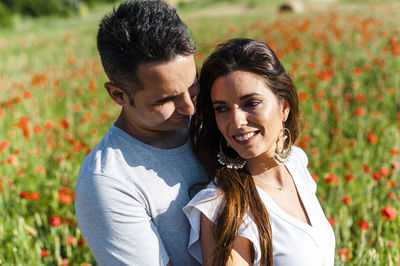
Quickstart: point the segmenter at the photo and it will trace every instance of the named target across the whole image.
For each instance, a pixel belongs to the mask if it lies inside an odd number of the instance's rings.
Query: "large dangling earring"
[[[280,133],[280,135],[276,143],[276,146],[274,154],[274,158],[275,162],[279,165],[282,165],[286,163],[290,154],[292,146],[291,138],[291,134],[289,129],[285,127],[283,123],[283,128]],[[283,142],[283,146],[282,151],[279,151],[279,144],[282,140]],[[285,144],[287,140],[288,138],[287,146],[285,150]]]
[[[236,158],[231,158],[226,155],[223,150],[222,145],[223,138],[221,138],[219,142],[220,149],[217,155],[218,159],[218,161],[221,165],[225,166],[230,169],[241,169],[245,166],[246,162],[246,160],[242,158],[238,155],[238,157]],[[229,148],[228,142],[227,145]]]

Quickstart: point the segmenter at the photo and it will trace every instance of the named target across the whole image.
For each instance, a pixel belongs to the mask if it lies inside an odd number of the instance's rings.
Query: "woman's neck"
[[[249,171],[252,176],[261,174],[270,170],[278,166],[274,159],[272,154],[264,154],[254,158],[247,159],[247,167]]]
[[[274,187],[280,187],[284,186],[285,180],[284,182],[285,174],[285,166],[277,164],[272,156],[264,155],[266,156],[249,159],[247,161],[247,167],[256,184],[268,184]]]

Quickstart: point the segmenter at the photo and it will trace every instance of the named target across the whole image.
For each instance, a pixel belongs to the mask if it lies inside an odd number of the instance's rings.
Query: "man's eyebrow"
[[[219,104],[224,104],[227,102],[223,101],[214,101],[213,100],[212,105]]]
[[[168,96],[164,98],[162,98],[156,101],[155,104],[162,104],[173,100],[179,97],[179,95],[171,95],[173,96]]]
[[[171,101],[179,97],[181,94],[177,95],[174,95],[168,96],[164,98],[162,98],[156,101],[155,104],[161,104],[165,103],[169,101]],[[190,88],[194,86],[195,86],[198,81],[198,75],[197,72],[194,80],[194,81],[190,87]]]
[[[252,94],[247,94],[241,97],[240,96],[240,100],[244,100],[253,96],[262,95],[259,93],[250,93]],[[213,100],[212,105],[217,104],[226,104],[226,102],[224,101],[220,101],[216,100],[218,101],[214,101]]]

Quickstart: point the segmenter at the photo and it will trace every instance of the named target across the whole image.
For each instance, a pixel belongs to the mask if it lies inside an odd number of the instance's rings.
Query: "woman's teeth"
[[[257,133],[255,132],[251,132],[243,135],[238,136],[234,136],[234,138],[238,141],[245,141],[249,139],[255,135]]]

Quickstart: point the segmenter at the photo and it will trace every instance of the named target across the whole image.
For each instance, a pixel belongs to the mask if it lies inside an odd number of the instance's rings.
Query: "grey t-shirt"
[[[181,209],[190,201],[189,188],[195,183],[206,181],[206,173],[197,160],[191,150],[189,142],[177,148],[171,149],[160,149],[142,143],[115,126],[112,126],[100,142],[85,159],[81,166],[76,186],[75,212],[80,230],[99,265],[166,265],[170,260],[173,266],[186,265],[199,265],[187,252],[190,227]]]

